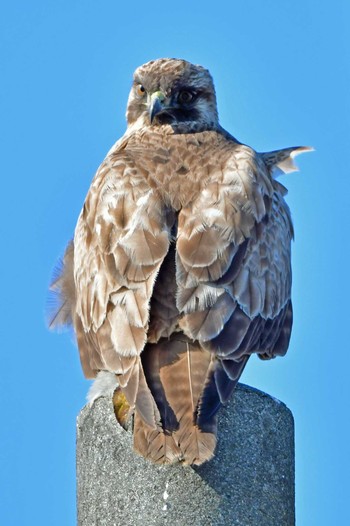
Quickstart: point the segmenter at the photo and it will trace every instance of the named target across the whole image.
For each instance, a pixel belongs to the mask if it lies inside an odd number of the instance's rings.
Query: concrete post
[[[131,433],[121,428],[115,420],[111,401],[105,398],[98,399],[91,408],[85,406],[78,417],[77,432],[78,526],[188,526],[295,526],[294,495],[294,427],[292,414],[284,404],[262,392],[239,383],[230,404],[221,410],[219,420],[218,447],[214,459],[198,468],[192,468],[180,465],[156,466],[133,453]]]

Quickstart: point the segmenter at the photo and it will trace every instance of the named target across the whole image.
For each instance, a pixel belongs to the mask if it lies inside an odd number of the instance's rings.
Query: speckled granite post
[[[132,452],[132,436],[118,425],[115,419],[111,402],[103,397],[97,400],[91,408],[85,407],[78,416],[77,436],[78,522],[78,526],[162,526],[166,525],[177,526],[295,526],[294,497],[294,428],[292,414],[285,405],[262,392],[240,384],[236,389],[233,400],[220,414],[217,452],[213,460],[196,469],[179,465],[167,466],[155,466]]]

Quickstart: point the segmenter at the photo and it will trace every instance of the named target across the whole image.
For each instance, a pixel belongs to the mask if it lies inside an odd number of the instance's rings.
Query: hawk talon
[[[119,387],[114,391],[112,401],[113,403],[114,413],[118,422],[125,430],[129,430],[132,413],[131,408],[122,390]]]

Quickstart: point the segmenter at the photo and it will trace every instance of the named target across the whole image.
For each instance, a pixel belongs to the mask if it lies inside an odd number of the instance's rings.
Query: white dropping
[[[167,490],[168,488],[168,481],[166,484],[165,490],[163,494],[163,499],[165,502],[162,509],[163,511],[167,511],[168,507],[167,500],[169,496],[169,494]]]

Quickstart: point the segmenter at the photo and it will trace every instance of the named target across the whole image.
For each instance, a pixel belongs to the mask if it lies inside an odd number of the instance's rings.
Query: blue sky
[[[0,523],[9,526],[75,525],[75,418],[84,403],[88,384],[81,372],[77,351],[68,336],[49,333],[44,324],[45,295],[52,269],[71,236],[92,176],[112,144],[125,131],[125,107],[133,69],[150,59],[168,56],[183,58],[208,67],[215,80],[222,125],[242,141],[261,151],[296,145],[313,145],[317,151],[297,158],[301,171],[284,177],[297,235],[293,248],[295,324],[288,356],[266,364],[251,358],[242,380],[284,401],[293,412],[296,423],[296,490],[297,520],[300,525],[350,524],[349,499],[350,441],[349,398],[350,345],[346,329],[349,325],[349,242],[348,238],[349,192],[349,163],[350,5],[346,0],[323,3],[313,0],[264,0],[158,3],[78,0],[14,2],[0,9],[0,131],[2,204],[1,208],[2,270],[1,332],[2,356],[0,457]]]

